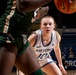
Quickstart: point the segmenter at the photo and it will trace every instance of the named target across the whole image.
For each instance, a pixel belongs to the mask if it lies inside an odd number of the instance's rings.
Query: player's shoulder
[[[32,40],[36,40],[37,37],[41,35],[42,30],[40,29],[37,30],[32,32],[32,33],[29,37],[28,39]]]
[[[29,35],[28,40],[35,40],[35,39],[37,35],[35,32],[36,31],[32,32],[30,36]]]
[[[39,29],[37,30],[32,32],[32,33],[28,38],[29,43],[30,41],[30,43],[32,47],[35,43],[38,37],[38,35],[42,34],[41,33],[41,30]]]
[[[60,35],[58,31],[54,30],[55,34],[60,37]]]
[[[58,31],[54,30],[54,31],[56,35],[58,40],[60,41],[61,40],[61,36]]]
[[[42,30],[40,29],[39,29],[34,32],[38,35],[39,34],[41,34]]]
[[[37,30],[32,32],[28,39],[29,40],[35,40],[39,33],[40,35],[41,33],[40,29]]]

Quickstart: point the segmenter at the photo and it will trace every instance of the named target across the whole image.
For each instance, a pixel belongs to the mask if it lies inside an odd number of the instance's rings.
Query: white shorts
[[[54,62],[55,61],[49,58],[46,59],[42,60],[39,60],[39,61],[41,68],[45,66],[50,63]]]

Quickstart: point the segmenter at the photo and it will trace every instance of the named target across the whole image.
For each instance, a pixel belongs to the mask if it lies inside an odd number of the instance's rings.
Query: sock
[[[38,69],[38,70],[28,75],[43,75],[43,71],[42,73],[41,69]]]

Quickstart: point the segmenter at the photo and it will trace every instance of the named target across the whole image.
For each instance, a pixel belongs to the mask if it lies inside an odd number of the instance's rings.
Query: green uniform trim
[[[42,73],[41,69],[38,69],[38,70],[28,75],[43,75],[43,71]]]
[[[8,0],[6,9],[4,10],[6,10],[4,14],[1,16],[0,21],[0,33],[7,33],[8,32],[10,19],[13,15],[15,11],[16,5],[16,0]]]

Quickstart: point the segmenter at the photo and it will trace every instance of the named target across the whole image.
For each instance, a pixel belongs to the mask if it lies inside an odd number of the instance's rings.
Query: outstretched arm
[[[21,12],[29,12],[34,10],[37,9],[37,8],[42,6],[52,1],[53,0],[17,0],[17,9]]]

